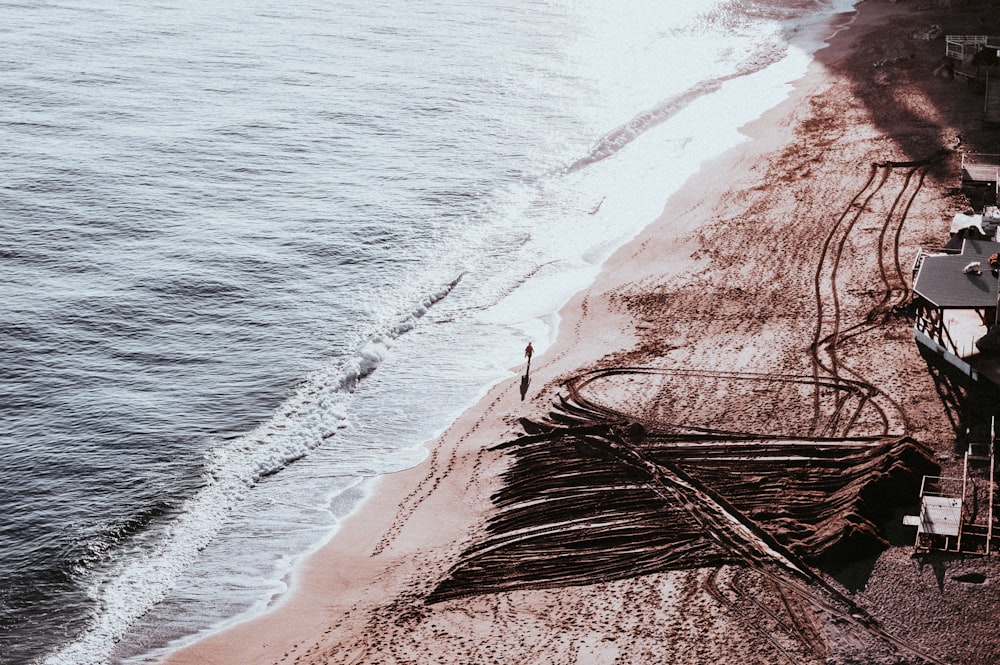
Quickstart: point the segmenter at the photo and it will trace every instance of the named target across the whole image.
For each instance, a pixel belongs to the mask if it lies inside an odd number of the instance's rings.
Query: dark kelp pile
[[[865,385],[836,379],[819,385],[809,377],[665,371],[645,368],[620,368],[590,373],[567,383],[567,392],[543,422],[523,421],[524,435],[495,447],[508,450],[515,460],[504,476],[505,486],[492,497],[498,510],[481,541],[470,548],[428,600],[435,602],[466,595],[519,589],[588,584],[677,569],[737,563],[808,584],[824,584],[810,566],[871,554],[885,545],[875,523],[890,504],[912,497],[922,475],[936,469],[925,450],[911,439],[885,432],[885,419]],[[754,418],[757,427],[742,429],[726,413],[738,412],[739,399],[718,405],[719,416],[710,423],[689,422],[686,413],[706,413],[705,404],[721,395],[767,396],[768,402],[800,400],[811,391],[821,396],[823,420],[782,428],[779,418]],[[686,394],[687,409],[669,409],[663,396]],[[615,395],[620,403],[609,405],[607,395]]]

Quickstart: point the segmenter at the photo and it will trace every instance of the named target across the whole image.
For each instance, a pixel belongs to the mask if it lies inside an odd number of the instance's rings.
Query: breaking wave
[[[434,304],[446,297],[461,282],[462,275],[426,298],[393,325],[371,336],[349,361],[313,373],[277,411],[274,416],[251,431],[217,447],[207,455],[203,476],[203,487],[183,503],[175,520],[155,533],[140,534],[117,559],[121,562],[90,589],[98,607],[89,627],[77,640],[44,660],[47,665],[97,665],[107,662],[107,655],[135,621],[167,596],[180,576],[214,538],[224,520],[262,478],[279,472],[286,466],[305,456],[347,423],[349,401],[359,382],[378,368],[398,338],[413,329]]]

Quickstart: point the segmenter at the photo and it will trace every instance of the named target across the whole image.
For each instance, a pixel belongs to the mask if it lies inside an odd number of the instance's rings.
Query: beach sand
[[[959,470],[952,427],[912,337],[912,322],[893,313],[908,295],[909,268],[919,247],[937,247],[947,240],[948,219],[969,204],[959,190],[958,147],[1000,153],[996,134],[979,122],[980,100],[963,81],[934,77],[945,41],[913,38],[936,23],[947,33],[1000,34],[999,16],[984,3],[941,8],[935,3],[864,1],[854,21],[822,51],[787,101],[744,129],[752,140],[710,162],[666,203],[662,216],[610,259],[595,283],[564,306],[558,341],[532,360],[524,400],[520,375],[496,386],[429,446],[430,457],[417,467],[379,479],[361,510],[294,573],[293,588],[266,614],[198,641],[168,657],[170,665],[213,663],[716,663],[887,663],[932,661],[969,664],[1000,662],[1000,640],[995,617],[1000,605],[1000,567],[991,559],[912,554],[913,532],[898,525],[902,509],[887,516],[889,546],[867,557],[816,544],[816,553],[838,553],[809,559],[808,542],[785,557],[749,553],[738,541],[733,554],[712,540],[717,564],[639,565],[581,574],[571,565],[525,581],[522,562],[487,574],[481,593],[467,586],[426,602],[459,569],[477,579],[469,552],[486,542],[506,548],[502,533],[491,541],[486,534],[500,512],[493,499],[515,476],[518,454],[494,447],[524,434],[521,418],[544,423],[567,381],[597,368],[618,372],[589,388],[598,402],[652,421],[668,412],[688,424],[738,420],[741,430],[798,436],[828,415],[808,380],[835,377],[874,387],[875,411],[864,411],[843,430],[909,438],[948,474]],[[866,531],[856,505],[847,506],[805,539]],[[758,377],[805,377],[798,393],[780,398],[754,387]],[[803,554],[825,587],[807,583],[812,593],[796,593],[794,553]],[[586,556],[634,556],[621,538]],[[603,524],[566,521],[554,531],[600,533]],[[762,529],[784,543],[785,532],[762,521]],[[659,375],[623,372],[627,367],[657,368]],[[865,620],[852,619],[844,603],[854,603]],[[657,403],[657,390],[670,392],[671,405]],[[507,532],[518,538],[535,526]],[[656,484],[643,475],[634,486]],[[916,494],[894,498],[913,504]],[[765,502],[781,504],[780,491]]]

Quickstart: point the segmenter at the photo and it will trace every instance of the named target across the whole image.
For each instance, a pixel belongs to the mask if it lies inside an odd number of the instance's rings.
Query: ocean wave
[[[386,359],[395,340],[414,328],[433,306],[449,295],[462,279],[462,274],[443,287],[425,297],[395,323],[371,336],[350,359],[312,374],[269,420],[242,436],[223,443],[208,454],[203,472],[203,487],[183,503],[175,519],[118,550],[118,564],[91,587],[90,592],[97,607],[89,625],[77,639],[42,661],[47,665],[101,665],[108,662],[109,654],[135,621],[167,596],[181,575],[213,539],[229,513],[242,502],[260,480],[304,457],[346,425],[350,399],[358,384]]]
[[[627,122],[613,129],[600,138],[586,155],[577,159],[563,169],[563,173],[570,174],[612,156],[650,130],[668,121],[700,98],[719,91],[727,81],[754,74],[779,61],[787,54],[788,45],[775,40],[758,45],[752,54],[739,63],[733,72],[700,81],[681,92],[663,100],[651,108],[642,110]]]

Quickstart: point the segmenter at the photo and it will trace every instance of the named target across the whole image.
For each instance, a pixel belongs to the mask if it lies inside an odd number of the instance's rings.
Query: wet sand
[[[936,247],[947,239],[948,219],[969,204],[958,190],[958,146],[998,153],[997,138],[978,123],[980,99],[962,81],[933,77],[945,44],[911,36],[937,23],[949,33],[979,33],[988,12],[866,0],[853,24],[822,51],[789,100],[744,129],[752,140],[708,164],[668,201],[661,217],[609,260],[595,284],[565,305],[558,342],[533,360],[524,401],[520,375],[496,386],[433,443],[425,463],[381,479],[360,511],[294,574],[293,589],[268,613],[173,653],[168,663],[882,663],[911,662],[985,663],[999,661],[1000,566],[988,559],[912,555],[912,532],[897,525],[907,502],[906,482],[929,463],[952,473],[957,469],[953,431],[905,317],[894,315],[910,296],[910,266],[919,246]],[[811,474],[830,442],[850,440],[871,453],[874,465],[857,479],[844,470],[838,502],[809,482],[842,472]],[[664,461],[688,441],[704,442],[707,428],[726,430],[713,441],[753,443],[756,457],[682,462]],[[766,456],[782,469],[792,466],[789,450],[806,459],[801,472],[744,474]],[[693,535],[688,548],[666,535],[682,530],[647,521],[673,514]],[[573,399],[570,387],[596,369],[605,374]],[[871,475],[899,480],[880,494],[869,493]],[[849,384],[854,392],[844,399],[826,386]],[[828,468],[854,470],[854,461]],[[757,445],[769,436],[778,448]]]

